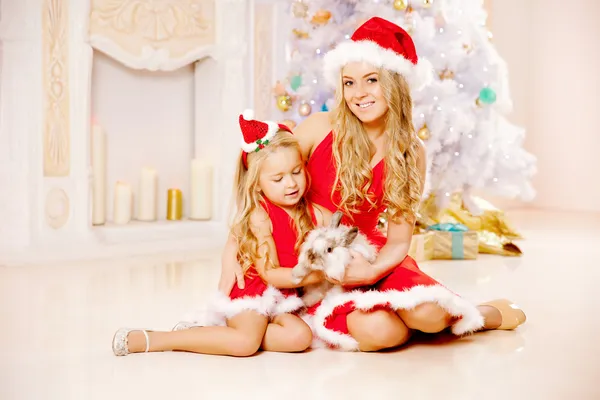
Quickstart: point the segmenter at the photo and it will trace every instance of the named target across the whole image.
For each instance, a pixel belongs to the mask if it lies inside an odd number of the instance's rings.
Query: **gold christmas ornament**
[[[424,124],[422,128],[421,127],[417,133],[417,135],[420,139],[425,141],[429,139],[431,135],[431,133],[427,126],[427,124]]]
[[[432,6],[433,2],[433,0],[423,0],[423,7],[426,8],[430,8]]]
[[[304,103],[300,105],[299,110],[299,114],[302,116],[308,116],[312,112],[312,108],[310,104],[306,103]]]
[[[292,31],[297,38],[302,39],[307,39],[309,38],[309,34],[307,32],[296,29],[292,29],[294,30]]]
[[[406,10],[408,5],[407,2],[407,0],[394,0],[393,5],[394,9],[399,11]]]
[[[441,80],[450,79],[454,79],[455,75],[455,73],[447,68],[446,68],[439,73],[439,76]]]
[[[332,15],[330,11],[321,9],[316,12],[313,17],[311,21],[314,24],[320,24],[322,25],[327,24]]]
[[[292,4],[292,11],[293,15],[297,18],[302,18],[306,17],[308,8],[308,5],[303,3],[301,0],[297,1]]]
[[[292,120],[286,120],[288,119],[281,121],[280,124],[284,125],[293,130],[296,126],[296,123]]]
[[[286,112],[291,108],[292,104],[292,100],[290,96],[288,95],[282,95],[277,97],[277,105],[278,109],[284,112]]]

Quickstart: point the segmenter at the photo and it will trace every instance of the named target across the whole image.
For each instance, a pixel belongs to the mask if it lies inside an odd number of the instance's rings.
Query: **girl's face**
[[[296,148],[289,147],[287,148],[281,148],[273,152],[264,160],[259,175],[259,187],[262,191],[264,196],[273,203],[283,208],[295,206],[301,199],[305,193],[307,184],[303,161],[299,152]]]
[[[379,70],[371,65],[363,62],[353,62],[346,64],[342,70],[343,95],[347,105],[355,116],[363,123],[374,123],[383,122],[388,109],[388,104],[383,94],[379,79]]]

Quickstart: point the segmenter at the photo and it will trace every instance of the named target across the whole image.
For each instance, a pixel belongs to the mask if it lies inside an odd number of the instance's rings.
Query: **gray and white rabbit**
[[[350,249],[362,255],[370,262],[376,261],[377,250],[357,228],[340,224],[343,215],[339,210],[333,214],[330,225],[326,227],[315,228],[307,236],[301,247],[297,265],[292,270],[293,279],[295,283],[300,283],[311,271],[323,271],[326,276],[336,280],[342,280],[345,274],[346,267],[352,258]],[[309,285],[304,288],[303,301],[308,308],[321,300],[333,289],[341,292],[343,289],[325,280],[317,284]]]

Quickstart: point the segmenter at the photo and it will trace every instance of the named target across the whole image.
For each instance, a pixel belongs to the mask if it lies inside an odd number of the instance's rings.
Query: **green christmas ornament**
[[[302,77],[299,75],[294,75],[290,80],[290,86],[295,92],[302,84]]]
[[[482,88],[479,94],[478,102],[480,102],[486,104],[493,104],[496,100],[496,94],[494,90],[488,87],[484,87],[486,88]]]

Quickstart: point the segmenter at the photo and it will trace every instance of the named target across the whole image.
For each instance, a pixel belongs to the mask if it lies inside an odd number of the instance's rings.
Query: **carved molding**
[[[68,2],[60,0],[43,0],[42,33],[43,61],[42,65],[43,83],[44,92],[43,155],[44,176],[69,176],[70,164],[70,150],[69,93],[68,44],[69,40],[68,29]]]
[[[255,3],[254,40],[254,106],[256,117],[260,119],[270,119],[272,99],[271,90],[272,83],[273,47],[273,35],[272,28],[274,8],[273,4],[261,3]]]
[[[171,71],[213,54],[215,42],[215,0],[93,0],[90,18],[90,43],[94,48],[107,54],[130,68]]]
[[[65,225],[69,218],[70,209],[68,196],[64,190],[57,188],[53,188],[47,194],[45,206],[45,212],[46,220],[49,226],[55,229],[59,229]]]

